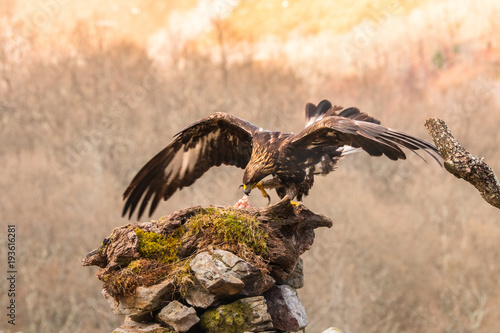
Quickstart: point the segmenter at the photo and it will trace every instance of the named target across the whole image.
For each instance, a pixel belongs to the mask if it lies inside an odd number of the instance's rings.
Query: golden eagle
[[[385,155],[392,160],[406,159],[403,147],[413,151],[422,149],[439,162],[439,153],[434,145],[410,135],[380,125],[379,121],[353,107],[344,109],[338,106],[333,106],[328,100],[323,100],[316,106],[311,103],[306,103],[306,129],[296,134],[264,130],[240,118],[220,112],[213,114],[190,125],[175,135],[173,141],[149,161],[135,176],[123,195],[126,202],[123,211],[123,216],[129,213],[129,219],[143,198],[137,215],[139,219],[150,202],[149,217],[153,213],[161,199],[168,200],[176,191],[192,184],[210,168],[222,164],[235,166],[244,169],[242,190],[248,195],[253,188],[258,187],[269,200],[264,188],[274,188],[281,199],[287,194],[300,201],[313,185],[314,175],[325,175],[332,171],[335,165],[341,157],[350,153],[363,150],[373,156]],[[271,174],[271,179],[261,181]]]

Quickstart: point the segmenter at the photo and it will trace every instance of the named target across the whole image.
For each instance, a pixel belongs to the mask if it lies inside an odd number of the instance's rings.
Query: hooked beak
[[[250,193],[252,189],[253,188],[245,185],[240,185],[240,189],[242,186],[243,190],[243,191],[247,196],[251,194]]]
[[[244,184],[239,186],[242,187],[245,194],[245,195],[249,196],[252,189],[256,187],[260,190],[263,196],[268,199],[268,204],[270,204],[271,200],[269,195],[268,194],[265,190],[263,186],[260,182],[258,182],[248,186]]]

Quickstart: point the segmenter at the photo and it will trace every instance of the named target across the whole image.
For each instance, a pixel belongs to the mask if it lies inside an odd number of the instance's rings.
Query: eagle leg
[[[271,200],[269,194],[265,191],[264,186],[260,183],[262,182],[258,182],[251,188],[253,188],[257,187],[261,192],[263,196],[264,197],[268,199],[268,206],[271,202]]]

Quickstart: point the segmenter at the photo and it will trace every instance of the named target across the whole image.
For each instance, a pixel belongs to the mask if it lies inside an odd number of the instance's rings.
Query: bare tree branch
[[[471,154],[461,146],[459,142],[454,137],[446,124],[443,120],[436,118],[427,118],[425,125],[433,139],[439,151],[445,160],[444,165],[447,171],[453,174],[458,178],[462,178],[475,186],[485,200],[496,208],[500,208],[500,182],[491,168],[480,158]]]

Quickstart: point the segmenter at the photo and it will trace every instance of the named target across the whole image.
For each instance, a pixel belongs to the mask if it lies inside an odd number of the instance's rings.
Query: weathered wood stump
[[[274,205],[259,209],[241,209],[218,207],[203,208],[199,206],[183,209],[157,221],[133,223],[114,229],[111,235],[103,241],[101,246],[87,255],[81,263],[85,266],[99,266],[97,277],[104,282],[103,293],[114,313],[127,315],[127,320],[116,332],[231,332],[296,331],[308,325],[305,311],[294,290],[303,286],[301,255],[313,245],[315,228],[333,226],[329,218],[314,213],[301,204],[293,204],[287,197]]]

